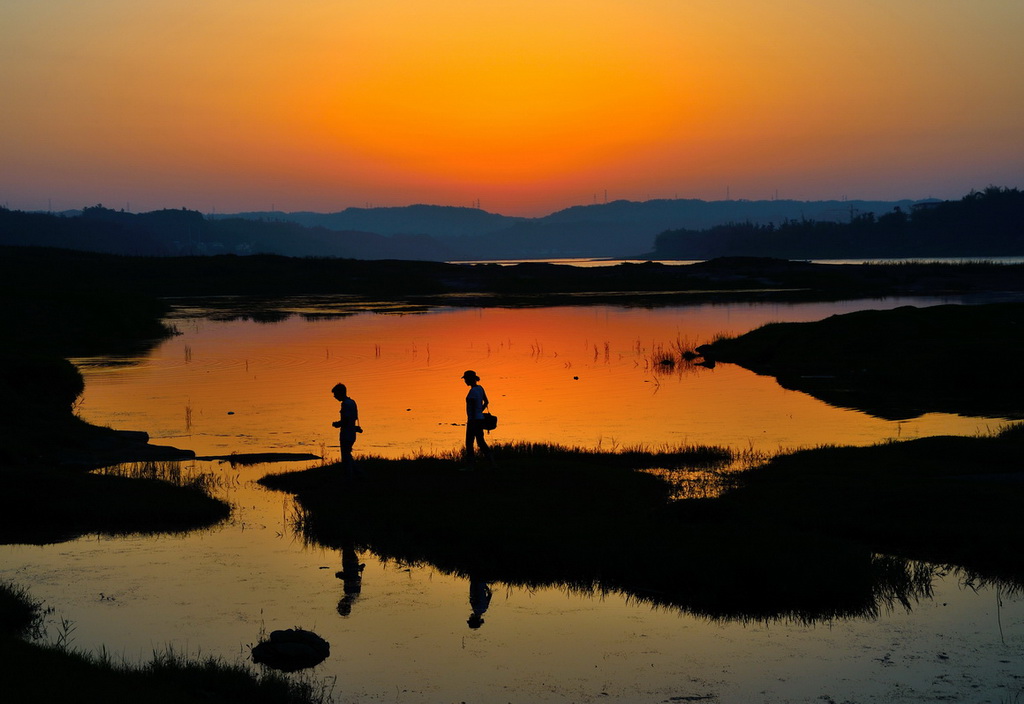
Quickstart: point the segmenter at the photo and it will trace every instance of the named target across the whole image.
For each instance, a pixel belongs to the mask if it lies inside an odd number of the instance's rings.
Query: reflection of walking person
[[[467,621],[470,628],[479,628],[484,622],[483,615],[487,610],[491,601],[492,593],[489,586],[486,582],[470,577],[469,598],[472,612]]]
[[[332,389],[332,394],[340,403],[340,419],[332,423],[333,427],[339,428],[339,440],[342,462],[342,470],[344,478],[351,478],[355,476],[356,470],[352,452],[357,432],[361,434],[362,430],[358,423],[358,409],[355,401],[347,395],[346,385],[338,383]]]
[[[351,541],[344,541],[341,557],[342,569],[334,575],[343,581],[344,596],[339,602],[337,608],[338,613],[343,616],[349,616],[354,602],[359,596],[361,592],[361,586],[362,574],[365,564],[359,562],[359,558]]]
[[[480,452],[494,466],[494,461],[490,449],[484,438],[484,412],[489,404],[484,388],[477,383],[481,380],[474,371],[468,369],[461,377],[470,388],[466,398],[467,419],[466,428],[465,462],[471,467],[474,463],[474,441],[479,448]]]

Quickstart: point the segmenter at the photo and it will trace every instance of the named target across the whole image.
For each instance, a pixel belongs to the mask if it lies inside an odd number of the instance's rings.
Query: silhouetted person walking
[[[332,394],[340,403],[340,419],[332,423],[333,427],[339,428],[339,440],[342,463],[342,470],[344,478],[354,478],[356,471],[352,452],[357,433],[363,432],[358,423],[358,409],[355,401],[347,395],[346,385],[338,383],[332,389]]]
[[[466,370],[462,376],[463,380],[470,388],[466,398],[467,419],[466,430],[465,463],[471,468],[474,464],[474,441],[479,448],[481,454],[494,466],[493,457],[484,437],[484,412],[489,404],[485,391],[478,383],[480,379],[474,370]]]

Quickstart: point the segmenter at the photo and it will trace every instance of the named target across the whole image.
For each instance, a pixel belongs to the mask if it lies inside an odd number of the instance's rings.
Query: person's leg
[[[495,464],[492,453],[485,439],[484,420],[478,420],[474,422],[474,436],[481,454],[489,463],[493,467]]]
[[[473,464],[474,460],[474,439],[475,441],[474,429],[472,420],[467,420],[466,427],[465,447],[464,456],[464,460],[466,464]]]
[[[353,453],[354,439],[348,439],[343,437],[340,442],[342,465],[343,477],[350,478],[354,476],[354,460]]]
[[[486,457],[490,457],[490,449],[485,439],[485,435],[482,421],[478,421],[475,434],[476,441],[482,455]]]

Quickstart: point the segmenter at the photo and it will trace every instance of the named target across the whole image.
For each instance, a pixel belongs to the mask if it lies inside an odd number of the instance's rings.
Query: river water
[[[332,657],[303,676],[330,683],[337,701],[451,702],[886,701],[1015,701],[1024,689],[1024,601],[1021,597],[962,585],[955,574],[935,578],[933,598],[877,616],[814,624],[719,622],[637,604],[618,594],[595,596],[554,589],[528,590],[496,584],[481,628],[469,628],[469,584],[427,566],[383,563],[367,552],[360,593],[345,595],[337,552],[306,544],[292,529],[293,502],[252,482],[267,472],[311,465],[307,462],[243,467],[224,462],[194,461],[189,468],[216,473],[234,514],[222,525],[182,535],[109,537],[91,536],[52,546],[0,546],[0,578],[18,583],[54,609],[48,636],[136,663],[163,649],[246,661],[249,647],[272,629],[300,627],[315,631],[332,643]],[[463,370],[476,369],[501,423],[491,442],[531,441],[604,448],[706,444],[769,452],[830,443],[859,445],[940,434],[975,434],[998,430],[1006,421],[935,413],[901,421],[884,421],[852,409],[835,408],[730,364],[709,368],[658,364],[660,356],[771,322],[813,320],[855,310],[960,301],[917,298],[810,304],[741,304],[659,307],[439,308],[417,313],[371,312],[345,301],[281,301],[276,322],[218,318],[208,310],[182,305],[169,320],[180,333],[137,359],[77,359],[87,385],[78,413],[93,423],[149,432],[154,443],[190,449],[201,455],[259,452],[308,452],[337,460],[336,405],[329,388],[341,380],[358,403],[363,426],[356,453],[389,457],[452,450],[462,442]]]

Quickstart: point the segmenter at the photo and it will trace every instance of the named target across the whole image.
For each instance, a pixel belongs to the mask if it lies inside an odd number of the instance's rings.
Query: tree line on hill
[[[806,220],[786,220],[780,224],[730,223],[702,230],[679,229],[666,231],[657,236],[651,259],[704,259],[726,256],[766,256],[790,259],[1024,256],[1024,191],[991,186],[982,191],[972,192],[960,200],[916,204],[907,211],[898,206],[890,212],[877,217],[874,213],[855,214],[847,223]]]

